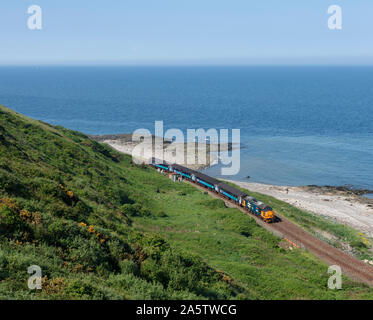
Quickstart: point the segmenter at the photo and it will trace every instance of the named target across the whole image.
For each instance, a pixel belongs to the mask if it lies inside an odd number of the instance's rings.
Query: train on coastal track
[[[171,164],[164,161],[153,158],[149,161],[149,165],[154,168],[181,176],[182,178],[197,184],[209,190],[218,194],[222,197],[227,199],[235,203],[244,208],[251,213],[259,217],[264,221],[268,223],[271,223],[275,221],[275,215],[273,210],[271,207],[241,191],[225,183],[214,178],[194,170],[182,166],[177,164]]]

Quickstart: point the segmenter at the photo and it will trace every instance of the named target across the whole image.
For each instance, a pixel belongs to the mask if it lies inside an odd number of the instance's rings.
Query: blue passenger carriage
[[[275,216],[272,208],[267,205],[248,195],[244,192],[214,178],[199,172],[177,164],[171,164],[153,157],[149,162],[150,165],[157,169],[169,172],[172,174],[176,174],[209,190],[215,192],[221,196],[234,202],[243,207],[253,214],[258,216],[266,222],[274,222]]]

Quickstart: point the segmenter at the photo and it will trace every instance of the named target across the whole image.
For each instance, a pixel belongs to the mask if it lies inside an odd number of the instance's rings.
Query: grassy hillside
[[[83,134],[30,119],[0,106],[0,299],[212,299],[307,299],[372,298],[373,290],[345,279],[342,290],[334,291],[327,288],[327,266],[302,250],[284,250],[280,240],[261,228],[249,217],[236,209],[226,208],[223,201],[212,198],[190,185],[183,183],[174,183],[150,168],[133,165],[129,157],[117,153],[109,147],[91,140]],[[31,265],[40,265],[43,273],[43,290],[32,291],[27,288],[27,268]]]

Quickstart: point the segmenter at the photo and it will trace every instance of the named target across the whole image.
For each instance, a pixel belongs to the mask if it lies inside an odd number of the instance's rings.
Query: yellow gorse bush
[[[79,226],[83,227],[91,234],[95,234],[97,238],[101,244],[105,243],[108,239],[108,236],[104,235],[101,233],[96,231],[93,225],[91,225],[87,226],[87,224],[83,222],[81,222],[80,221]]]
[[[3,205],[11,209],[13,209],[17,211],[18,212],[20,210],[18,204],[13,200],[9,198],[5,197],[0,200],[0,205]]]
[[[31,223],[32,218],[32,214],[27,210],[26,209],[22,209],[19,214],[20,218],[25,221]]]
[[[223,271],[219,269],[216,270],[216,271],[220,276],[222,280],[228,283],[231,283],[232,281],[231,277],[229,276]]]
[[[65,192],[70,199],[74,198],[74,194],[73,191],[69,190],[61,184],[57,185]]]
[[[59,277],[52,279],[48,279],[47,275],[42,278],[42,291],[48,294],[60,294],[64,295],[65,294],[64,290],[67,284],[66,283],[64,279],[65,278]]]
[[[41,222],[41,213],[39,212],[36,212],[32,213],[32,223],[35,224],[40,224]]]
[[[17,214],[18,214],[21,219],[25,222],[33,224],[40,224],[42,219],[41,214],[40,212],[36,212],[32,213],[25,209],[21,209],[17,203],[12,199],[5,197],[1,199],[0,200],[0,206],[4,206],[12,210]]]

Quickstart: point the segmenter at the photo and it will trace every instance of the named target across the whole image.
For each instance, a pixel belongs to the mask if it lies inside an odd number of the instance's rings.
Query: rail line
[[[373,288],[373,267],[350,255],[330,245],[311,234],[287,219],[281,216],[275,215],[279,218],[276,222],[269,224],[265,223],[259,218],[234,202],[195,183],[188,181],[192,185],[208,193],[212,196],[216,198],[222,199],[240,210],[256,220],[257,223],[273,233],[286,239],[294,244],[299,248],[303,248],[329,265],[336,265],[340,267],[343,274],[356,281],[364,283]]]

